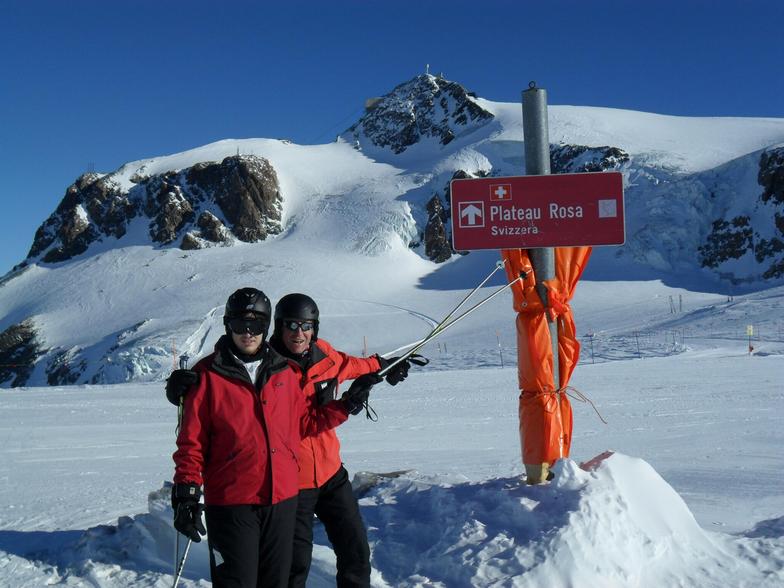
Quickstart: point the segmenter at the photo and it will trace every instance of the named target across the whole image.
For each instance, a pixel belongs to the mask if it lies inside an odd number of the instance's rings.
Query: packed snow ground
[[[479,333],[511,319],[509,300],[485,306],[427,350],[435,365],[419,369],[395,389],[382,384],[373,391],[379,422],[355,417],[340,430],[345,464],[354,477],[372,545],[375,586],[778,586],[784,582],[783,352],[780,288],[734,298],[670,289],[658,283],[588,282],[581,284],[574,305],[579,323],[594,331],[594,363],[586,347],[571,384],[590,398],[608,424],[603,424],[590,405],[574,401],[575,427],[571,459],[560,462],[552,483],[528,488],[521,479],[515,366],[502,367],[495,331],[483,338]],[[0,398],[0,585],[27,588],[48,585],[111,587],[161,587],[171,585],[174,535],[164,482],[171,477],[175,411],[164,399],[161,383],[4,390]],[[340,343],[346,335],[337,325],[372,321],[364,307],[328,299],[322,334]],[[320,527],[310,587],[333,586],[333,557]],[[410,323],[399,319],[415,312],[374,306],[374,318],[400,340],[417,338]],[[205,543],[191,549],[183,586],[210,585]],[[764,324],[769,336],[754,340],[755,353],[748,354],[745,324]],[[442,312],[462,298],[462,292],[440,292]],[[582,469],[578,465],[608,450],[617,452]],[[624,298],[608,304],[607,290],[624,292]],[[507,338],[500,351],[513,356],[515,343]],[[439,318],[435,304],[419,314]],[[670,297],[684,306],[671,313]]]

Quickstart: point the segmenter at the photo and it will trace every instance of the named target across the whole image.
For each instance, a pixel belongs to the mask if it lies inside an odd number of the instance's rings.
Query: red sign
[[[499,249],[607,245],[619,245],[625,242],[624,208],[622,174],[618,172],[587,173],[452,180],[451,187],[452,239],[455,250]]]

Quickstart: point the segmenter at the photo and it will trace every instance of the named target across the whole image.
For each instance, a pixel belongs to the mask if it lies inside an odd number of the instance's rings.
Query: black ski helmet
[[[307,295],[299,293],[292,293],[286,295],[279,300],[275,307],[275,331],[280,332],[282,328],[282,321],[285,319],[292,319],[313,321],[314,327],[313,340],[317,340],[319,324],[319,310],[315,301]]]
[[[260,316],[265,322],[265,327],[263,333],[263,338],[266,339],[271,317],[271,304],[269,299],[262,291],[249,287],[245,287],[237,290],[230,295],[226,302],[223,321],[228,335],[229,331],[228,323],[231,319],[240,317],[248,312],[252,312]]]

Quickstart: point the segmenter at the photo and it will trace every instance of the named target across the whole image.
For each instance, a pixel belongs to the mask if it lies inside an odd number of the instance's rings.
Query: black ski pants
[[[210,568],[213,588],[286,588],[290,571],[297,503],[297,496],[289,499],[270,506],[252,505],[220,506],[207,506],[205,510],[210,556]]]
[[[313,518],[315,514],[323,524],[337,558],[336,585],[340,588],[368,588],[370,584],[370,554],[366,532],[357,501],[353,495],[347,471],[341,466],[337,473],[319,488],[300,490],[297,508],[293,563],[288,588],[304,588],[311,564],[313,543]]]

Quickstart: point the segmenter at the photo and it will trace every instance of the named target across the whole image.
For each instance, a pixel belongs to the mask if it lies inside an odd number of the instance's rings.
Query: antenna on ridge
[[[426,64],[426,75],[429,75],[429,64],[430,63]]]

